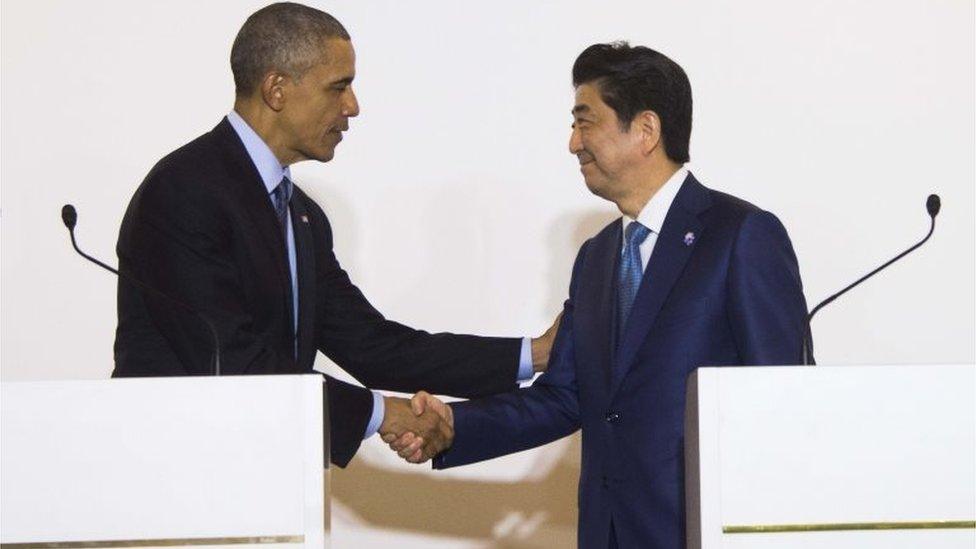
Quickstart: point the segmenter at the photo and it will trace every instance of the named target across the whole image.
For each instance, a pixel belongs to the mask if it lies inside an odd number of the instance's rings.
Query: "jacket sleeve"
[[[317,271],[316,338],[319,349],[367,387],[405,392],[412,392],[423,389],[433,393],[469,398],[498,393],[515,388],[521,341],[515,338],[500,338],[444,333],[431,334],[387,319],[373,307],[340,266],[333,252],[331,227],[321,210],[313,206],[310,210],[323,230],[316,230],[316,265]]]
[[[326,452],[331,462],[340,467],[345,467],[354,456],[363,440],[363,436],[373,408],[373,398],[370,391],[338,380],[326,375],[325,387],[326,393],[325,425],[329,428],[329,445]]]
[[[734,339],[743,365],[786,365],[802,363],[802,336],[808,330],[806,320],[807,310],[796,256],[785,228],[773,214],[763,211],[757,211],[748,215],[742,223],[732,253],[730,274],[728,279],[730,302],[729,312]]]
[[[490,397],[453,404],[455,437],[451,447],[434,459],[434,469],[443,469],[485,460],[533,448],[569,435],[580,428],[579,399],[577,386],[574,341],[574,299],[580,265],[585,255],[586,243],[579,252],[574,266],[569,298],[564,304],[563,317],[553,346],[547,371],[529,387]]]

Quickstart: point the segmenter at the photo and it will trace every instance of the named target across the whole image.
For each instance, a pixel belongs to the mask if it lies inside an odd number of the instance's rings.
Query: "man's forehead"
[[[332,37],[326,40],[322,52],[323,57],[327,59],[329,63],[339,63],[354,64],[355,60],[355,51],[350,40]]]
[[[598,90],[594,85],[585,83],[578,86],[575,91],[575,103],[571,113],[575,115],[590,113],[597,109],[603,102]]]
[[[321,66],[323,71],[329,75],[329,79],[337,81],[344,80],[352,81],[355,76],[355,53],[350,41],[338,38],[330,38],[326,42],[319,60],[316,65]]]

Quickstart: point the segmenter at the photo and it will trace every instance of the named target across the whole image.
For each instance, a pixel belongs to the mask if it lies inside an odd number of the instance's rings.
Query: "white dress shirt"
[[[639,247],[642,266],[642,272],[646,271],[648,263],[668,212],[678,192],[689,173],[688,169],[682,165],[652,197],[635,219],[651,231]],[[622,219],[622,229],[626,231],[627,226],[635,220],[625,215]],[[621,255],[623,254],[625,244],[622,238]]]

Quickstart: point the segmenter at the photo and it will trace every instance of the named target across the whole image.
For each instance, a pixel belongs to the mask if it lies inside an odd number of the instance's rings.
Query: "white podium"
[[[687,540],[689,549],[748,548],[965,548],[976,546],[976,366],[934,366],[702,368],[689,378],[685,445]]]
[[[2,474],[0,481],[0,537],[3,549],[102,547],[276,545],[282,547],[324,548],[328,541],[327,457],[328,438],[323,403],[323,377],[316,375],[295,376],[259,376],[116,379],[99,381],[3,383],[0,403]]]

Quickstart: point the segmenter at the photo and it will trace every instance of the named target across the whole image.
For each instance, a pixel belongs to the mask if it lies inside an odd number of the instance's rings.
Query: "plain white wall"
[[[976,358],[974,179],[974,3],[960,0],[790,2],[741,0],[721,2],[314,2],[348,26],[358,54],[356,89],[362,109],[332,163],[296,165],[295,178],[325,209],[334,224],[339,259],[376,306],[390,317],[427,329],[506,335],[535,334],[547,326],[563,299],[578,244],[617,215],[613,207],[588,193],[567,148],[572,100],[570,69],[577,53],[594,42],[625,39],[661,50],[683,65],[691,79],[695,102],[691,168],[706,185],[743,197],[777,214],[792,234],[810,306],[923,237],[929,225],[923,202],[930,191],[941,194],[944,206],[932,242],[818,315],[814,327],[819,362],[841,364],[973,363]],[[2,2],[2,214],[2,380],[106,378],[111,372],[116,280],[75,256],[59,218],[60,205],[70,201],[80,210],[77,234],[83,248],[113,264],[118,225],[130,195],[160,156],[213,127],[232,105],[229,47],[245,16],[264,3],[223,0],[211,2]],[[337,545],[399,542],[405,545],[550,547],[574,542],[578,437],[542,449],[445,474],[399,464],[376,439],[367,443],[351,469],[335,472]],[[408,494],[423,491],[422,505]]]

